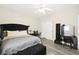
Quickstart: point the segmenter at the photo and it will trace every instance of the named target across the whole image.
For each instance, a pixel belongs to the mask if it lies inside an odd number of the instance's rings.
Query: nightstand
[[[35,30],[31,33],[28,34],[35,36],[40,37],[41,33],[40,32],[39,33],[37,29],[37,31]]]
[[[29,34],[35,36],[40,37],[41,33],[31,33]]]

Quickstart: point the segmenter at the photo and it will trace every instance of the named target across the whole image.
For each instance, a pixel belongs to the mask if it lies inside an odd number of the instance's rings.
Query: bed
[[[1,33],[0,31],[0,37],[2,41],[1,48],[0,46],[1,55],[45,55],[46,53],[46,46],[45,46],[41,43],[40,38],[33,36],[28,34],[28,30],[29,26],[24,25],[20,24],[2,24],[0,25],[0,29]],[[14,34],[15,36],[11,36],[7,38],[8,34],[4,35],[4,31],[5,33],[9,32],[10,30],[10,34],[12,31]],[[23,36],[21,33],[19,32],[23,32]],[[17,35],[15,35],[15,34],[19,34],[19,36]],[[25,30],[26,32],[24,32]],[[27,32],[27,34],[25,33]],[[6,35],[6,39],[5,37]]]

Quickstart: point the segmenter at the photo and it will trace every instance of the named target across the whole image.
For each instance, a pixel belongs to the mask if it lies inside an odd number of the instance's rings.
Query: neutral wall
[[[78,50],[79,48],[79,15],[77,16],[76,25],[77,31],[76,35],[78,40],[77,39],[78,43]]]
[[[55,24],[58,23],[65,24],[71,26],[70,29],[70,32],[69,32],[72,36],[73,32],[73,29],[71,27],[74,26],[76,27],[76,23],[77,17],[79,11],[78,10],[78,6],[76,5],[58,5],[55,10],[55,12],[53,16],[54,18],[53,17],[54,23],[53,21],[54,25],[54,29],[53,33],[54,31],[54,36],[53,36],[55,40],[55,34],[56,30],[55,32],[56,28],[55,30]]]
[[[41,30],[42,28],[41,33],[42,31],[42,36],[49,39],[53,40],[55,40],[55,37],[56,33],[55,35],[56,31],[55,32],[56,28],[55,30],[56,26],[55,28],[57,22],[58,23],[64,24],[70,26],[70,29],[68,34],[72,35],[73,33],[73,26],[75,26],[75,28],[77,28],[76,23],[78,12],[79,14],[78,7],[79,9],[78,5],[66,5],[68,4],[64,5],[63,4],[61,5],[51,5],[52,13],[51,11],[50,15],[46,16],[45,14],[42,18],[41,16],[41,22],[39,23],[43,23],[40,25],[42,25]],[[75,29],[76,31],[75,32],[77,33],[77,29]],[[47,24],[48,23],[51,23],[49,24],[48,25],[47,27]],[[50,20],[51,20],[51,21],[50,22]],[[52,30],[51,31],[51,29],[52,29]],[[51,39],[51,38],[52,38],[53,39]],[[46,22],[47,22],[47,23],[46,23]]]
[[[33,30],[39,30],[39,27],[38,27],[38,20],[32,17],[32,16],[29,16],[28,14],[25,14],[25,13],[23,14],[23,13],[18,12],[19,11],[19,8],[16,7],[14,8],[13,6],[12,7],[11,6],[10,7],[6,5],[0,5],[0,24],[4,24],[4,23],[19,23],[19,24],[25,24],[25,25],[29,25],[30,27],[29,30],[32,30],[33,31]],[[21,10],[21,12],[25,10]],[[18,11],[16,9],[18,9]],[[26,10],[26,11],[28,11]],[[13,8],[12,7],[13,7]]]
[[[0,24],[5,23],[19,23],[27,25],[31,26],[30,27],[29,31],[30,30],[40,30],[38,31],[43,32],[42,34],[42,36],[47,37],[45,38],[51,39],[52,37],[52,40],[55,40],[55,24],[58,23],[64,23],[64,24],[72,26],[73,26],[78,24],[76,24],[77,16],[79,13],[78,5],[65,5],[61,4],[63,5],[48,5],[52,7],[48,7],[51,9],[50,15],[48,14],[42,17],[40,16],[42,15],[41,13],[38,17],[38,13],[37,15],[34,14],[32,14],[36,16],[35,17],[30,14],[30,13],[34,13],[32,11],[35,11],[33,10],[29,13],[28,10],[31,10],[29,5],[28,9],[27,6],[23,5],[22,7],[21,5],[16,7],[16,5],[11,7],[11,6],[4,5],[0,5]],[[49,26],[45,26],[45,23],[48,22],[46,25],[49,23],[50,23]],[[47,28],[43,28],[42,27],[43,23],[44,25],[44,26]],[[48,32],[50,33],[46,35],[46,34],[43,34],[46,32],[47,34]],[[72,32],[72,28],[70,32],[71,34]],[[45,29],[47,30],[44,32]],[[41,30],[43,29],[43,31]],[[52,21],[49,21],[50,20]],[[51,29],[53,30],[50,30]]]
[[[42,31],[41,37],[42,37],[46,38],[50,40],[53,40],[53,21],[51,15],[48,15],[46,18],[45,16],[41,18],[41,33]]]

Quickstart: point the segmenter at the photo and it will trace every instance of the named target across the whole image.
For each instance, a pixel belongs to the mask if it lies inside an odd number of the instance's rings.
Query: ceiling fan
[[[46,6],[46,4],[41,4],[39,8],[37,9],[36,13],[39,13],[44,15],[49,13],[50,11],[51,13],[51,9]]]

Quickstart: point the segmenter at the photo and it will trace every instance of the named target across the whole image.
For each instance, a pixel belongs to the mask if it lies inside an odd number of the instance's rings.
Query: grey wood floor
[[[46,39],[42,38],[41,40],[43,45],[44,44],[47,48],[47,55],[79,55],[79,50],[73,49],[67,46],[60,45],[56,44],[51,40]]]

